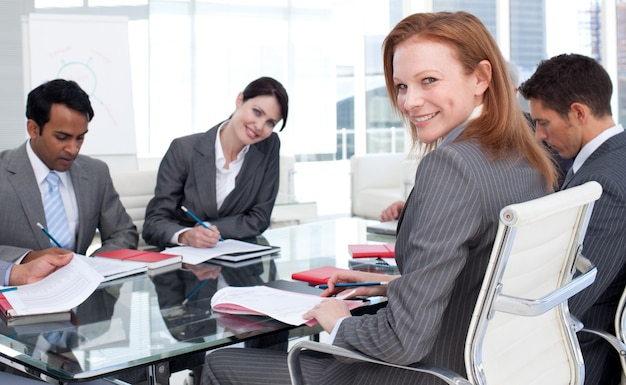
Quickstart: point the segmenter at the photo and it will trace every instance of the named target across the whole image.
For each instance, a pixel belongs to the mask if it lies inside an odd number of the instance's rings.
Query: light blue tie
[[[52,170],[45,179],[48,184],[48,188],[44,195],[44,208],[48,230],[53,237],[65,248],[68,249],[71,247],[71,236],[59,188],[60,176]],[[57,247],[57,245],[51,239],[51,244],[53,247]]]

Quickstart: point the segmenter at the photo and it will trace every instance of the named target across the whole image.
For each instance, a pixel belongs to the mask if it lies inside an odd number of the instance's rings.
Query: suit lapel
[[[199,199],[198,203],[208,218],[217,217],[216,191],[215,142],[218,128],[221,123],[207,132],[193,148],[194,154],[193,166],[189,177],[193,178],[196,182]],[[201,217],[201,213],[195,213]],[[199,165],[205,165],[201,168]]]
[[[80,225],[82,224],[88,223],[85,217],[86,213],[93,212],[95,211],[90,209],[90,205],[94,204],[92,196],[89,192],[91,187],[89,183],[89,176],[88,174],[81,165],[80,158],[77,158],[72,165],[70,171],[70,175],[78,209],[78,225],[76,229],[77,233],[76,246],[76,250],[82,250],[86,241],[87,245],[91,244],[92,239],[85,240],[85,234],[84,227]]]
[[[597,148],[585,161],[575,174],[573,172],[573,166],[570,168],[562,185],[561,190],[566,189],[567,187],[575,185],[575,180],[577,175],[584,174],[588,169],[593,167],[594,161],[597,157],[602,157],[606,154],[611,152],[618,148],[626,145],[626,132],[623,132],[608,139]]]
[[[30,227],[40,248],[43,249],[50,247],[50,241],[46,235],[36,226],[37,222],[47,225],[41,195],[34,173],[26,152],[28,141],[17,149],[16,148],[15,155],[11,160],[7,168],[9,172],[9,182],[15,191]]]

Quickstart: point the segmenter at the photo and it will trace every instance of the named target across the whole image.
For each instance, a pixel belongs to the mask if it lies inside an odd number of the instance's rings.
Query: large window
[[[250,81],[259,76],[272,76],[283,82],[290,94],[290,116],[287,128],[281,135],[283,152],[297,155],[299,160],[348,159],[353,153],[376,152],[402,152],[408,148],[405,130],[392,111],[386,92],[382,73],[381,44],[386,33],[416,2],[399,0],[31,0],[3,5],[4,39],[16,44],[3,46],[3,67],[7,73],[14,73],[21,67],[21,52],[17,44],[21,44],[20,18],[31,13],[126,16],[129,22],[130,57],[137,156],[160,158],[173,138],[192,133],[205,131],[228,116],[233,111],[236,94]],[[562,52],[577,52],[592,56],[605,63],[612,58],[606,54],[606,42],[617,41],[616,90],[621,90],[626,82],[624,53],[626,0],[616,0],[617,38],[607,40],[602,33],[606,18],[597,0],[510,0],[508,21],[510,41],[503,54],[520,68],[521,81],[530,75],[541,59]],[[506,35],[498,36],[498,7],[503,3],[496,0],[433,0],[432,10],[466,10],[477,15],[500,42]],[[23,131],[16,123],[23,121],[23,90],[16,90],[20,77],[6,76],[4,98],[16,101],[1,114],[5,127],[16,127],[17,137],[9,135],[0,146],[13,147],[25,138]],[[625,116],[620,107],[616,119]]]

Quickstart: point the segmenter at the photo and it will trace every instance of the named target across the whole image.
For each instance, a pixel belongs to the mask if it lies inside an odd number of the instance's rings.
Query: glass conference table
[[[218,265],[211,263],[196,265],[193,272],[185,268],[154,274],[145,274],[106,283],[75,310],[71,321],[34,324],[8,327],[0,319],[0,362],[53,383],[77,382],[104,377],[118,378],[127,383],[146,381],[150,384],[169,384],[169,373],[202,365],[206,351],[242,342],[250,346],[286,345],[287,340],[299,337],[314,336],[323,330],[318,326],[293,326],[284,324],[268,317],[219,314],[211,311],[210,302],[211,295],[222,286],[248,286],[274,282],[289,281],[293,272],[329,265],[348,268],[350,258],[347,245],[353,243],[394,242],[394,237],[369,234],[366,230],[367,220],[355,218],[342,218],[267,230],[257,241],[281,247],[281,255],[264,257],[239,265]],[[356,310],[358,312],[372,312],[384,304],[384,299],[379,298]],[[211,278],[186,305],[182,305],[183,300],[207,277]],[[299,282],[286,282],[287,285],[297,285],[307,291],[311,287]]]

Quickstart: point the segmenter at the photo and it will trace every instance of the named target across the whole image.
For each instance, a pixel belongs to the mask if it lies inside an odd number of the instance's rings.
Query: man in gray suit
[[[66,254],[68,249],[81,254],[86,253],[98,228],[102,241],[102,250],[125,248],[137,248],[138,234],[130,217],[121,203],[112,183],[107,165],[102,161],[78,154],[88,130],[88,122],[93,118],[93,111],[87,94],[73,81],[57,79],[40,85],[29,93],[26,112],[29,140],[17,148],[0,153],[0,200],[3,206],[0,222],[0,259],[12,262],[25,255],[23,263],[46,254]],[[49,226],[44,207],[44,198],[47,188],[46,176],[53,172],[60,177],[59,189],[66,221],[68,243],[57,249],[49,237],[36,225]]]
[[[594,284],[577,295],[570,302],[570,311],[583,322],[586,327],[613,332],[613,322],[618,301],[626,285],[626,233],[624,229],[626,222],[626,135],[621,125],[616,125],[611,115],[611,104],[612,84],[609,76],[599,63],[589,57],[573,54],[563,54],[542,62],[532,76],[519,87],[519,91],[529,102],[532,118],[536,120],[536,138],[547,142],[564,158],[574,158],[574,163],[563,184],[562,189],[582,184],[592,180],[601,183],[604,193],[595,204],[584,242],[583,254],[598,267],[598,274]],[[617,355],[605,341],[588,333],[578,333],[586,368],[586,384],[618,384],[621,369]]]

